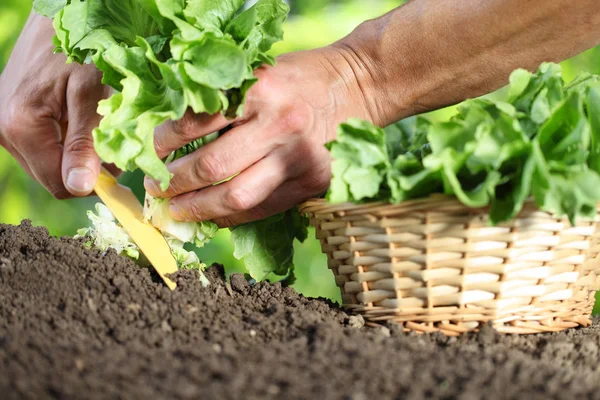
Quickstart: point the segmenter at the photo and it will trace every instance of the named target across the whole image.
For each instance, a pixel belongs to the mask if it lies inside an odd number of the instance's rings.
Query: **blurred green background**
[[[0,148],[0,223],[18,224],[22,219],[30,219],[36,225],[45,225],[54,236],[74,235],[77,229],[87,225],[86,210],[92,208],[97,199],[93,198],[62,201],[55,200],[39,185],[26,174],[4,149]],[[403,1],[373,0],[291,0],[291,14],[286,24],[284,41],[277,44],[273,50],[275,54],[324,46],[346,35],[362,22],[381,15],[399,5]],[[339,294],[333,283],[333,276],[326,266],[326,259],[321,253],[312,231],[309,240],[296,248],[296,262],[298,277],[296,289],[309,296],[323,296],[339,300]],[[31,9],[32,0],[1,0],[0,5],[0,73],[8,60],[12,49]],[[243,271],[243,267],[233,257],[227,231],[222,231],[217,239],[198,253],[206,263],[218,262],[224,264],[229,271]],[[595,48],[563,63],[564,76],[568,81],[582,71],[600,73],[600,48]],[[124,183],[134,187],[139,195],[141,179],[140,174],[127,174],[121,179]],[[453,113],[453,107],[433,113],[432,118],[446,118]]]

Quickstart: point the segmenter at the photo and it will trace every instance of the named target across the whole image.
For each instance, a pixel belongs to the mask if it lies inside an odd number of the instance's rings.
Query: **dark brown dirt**
[[[530,336],[501,336],[491,329],[456,339],[436,335],[420,336],[406,335],[393,328],[360,328],[360,318],[350,317],[325,301],[307,299],[277,284],[249,286],[241,276],[233,276],[229,287],[223,282],[221,269],[214,267],[208,273],[213,284],[205,290],[192,272],[177,274],[178,289],[171,293],[149,272],[116,255],[84,250],[76,240],[50,238],[45,229],[23,224],[19,227],[0,225],[0,398],[5,399],[200,399],[297,399],[492,398],[509,399],[600,398],[599,326],[559,334]]]

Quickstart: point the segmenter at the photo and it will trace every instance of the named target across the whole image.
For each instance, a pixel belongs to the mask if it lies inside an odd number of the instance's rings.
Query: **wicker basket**
[[[510,222],[493,227],[488,224],[487,209],[471,209],[448,197],[438,196],[399,204],[372,203],[363,205],[343,204],[329,204],[323,200],[312,200],[301,205],[301,211],[309,216],[340,288],[344,305],[364,315],[368,322],[394,321],[403,325],[405,329],[426,332],[440,331],[454,336],[478,328],[480,324],[490,322],[500,332],[521,334],[559,331],[572,327],[589,325],[600,273],[600,233],[597,221],[582,222],[573,228],[568,221],[539,210],[534,203],[527,203],[519,216]]]

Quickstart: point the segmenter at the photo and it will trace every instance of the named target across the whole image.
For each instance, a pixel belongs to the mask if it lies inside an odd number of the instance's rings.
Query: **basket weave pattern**
[[[596,221],[583,222],[573,227],[567,220],[557,219],[528,202],[518,217],[510,222],[491,227],[488,222],[486,209],[471,210],[453,199],[438,197],[397,204],[370,203],[365,205],[329,204],[322,200],[312,200],[300,206],[317,230],[317,235],[342,294],[344,305],[362,314],[371,322],[393,321],[402,324],[406,330],[425,332],[441,331],[449,335],[455,335],[479,328],[479,324],[491,321],[497,330],[507,333],[535,333],[555,331],[590,324],[595,292],[600,288],[600,234]]]

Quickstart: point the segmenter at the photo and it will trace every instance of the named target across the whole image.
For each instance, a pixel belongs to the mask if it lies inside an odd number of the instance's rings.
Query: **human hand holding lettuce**
[[[37,2],[41,10],[56,12],[68,3],[55,20],[59,45],[74,61],[95,63],[104,73],[104,81],[119,91],[99,108],[104,118],[95,134],[96,148],[103,159],[127,169],[139,167],[155,180],[158,188],[147,185],[150,193],[163,197],[176,196],[169,202],[179,209],[172,215],[183,220],[215,220],[222,225],[233,225],[259,219],[284,210],[305,199],[320,194],[330,180],[329,154],[321,146],[335,138],[336,126],[351,117],[359,117],[383,126],[409,115],[480,95],[501,85],[510,71],[519,65],[531,68],[546,59],[561,59],[593,45],[600,38],[597,8],[594,1],[578,1],[578,7],[563,7],[570,12],[550,13],[566,4],[563,0],[550,0],[544,7],[507,0],[461,2],[462,12],[456,12],[456,2],[414,1],[377,20],[365,23],[349,37],[324,49],[281,57],[275,67],[258,65],[271,61],[265,53],[280,33],[276,1],[264,1],[252,11],[233,15],[242,2],[213,2],[160,0],[76,2],[42,0]],[[291,212],[232,230],[237,256],[244,256],[251,275],[260,275],[260,265],[290,265],[290,251],[276,251],[277,246],[291,250],[291,241],[305,237],[305,224]],[[181,152],[166,169],[154,152],[153,127],[162,125],[156,136],[156,146],[161,157],[192,141],[195,153]],[[193,141],[220,130],[215,141],[203,146]],[[348,176],[374,190],[364,175]],[[197,231],[187,230],[184,236],[195,241]],[[166,201],[158,202],[163,216],[167,213]],[[211,115],[220,111],[234,121]],[[288,226],[287,232],[280,228],[268,237],[273,227]],[[213,185],[238,173],[235,178],[219,185]],[[168,189],[169,170],[175,174]],[[198,115],[185,114],[188,107]],[[262,18],[270,22],[253,24]],[[138,17],[124,20],[123,15]],[[532,23],[542,19],[544,24]]]

